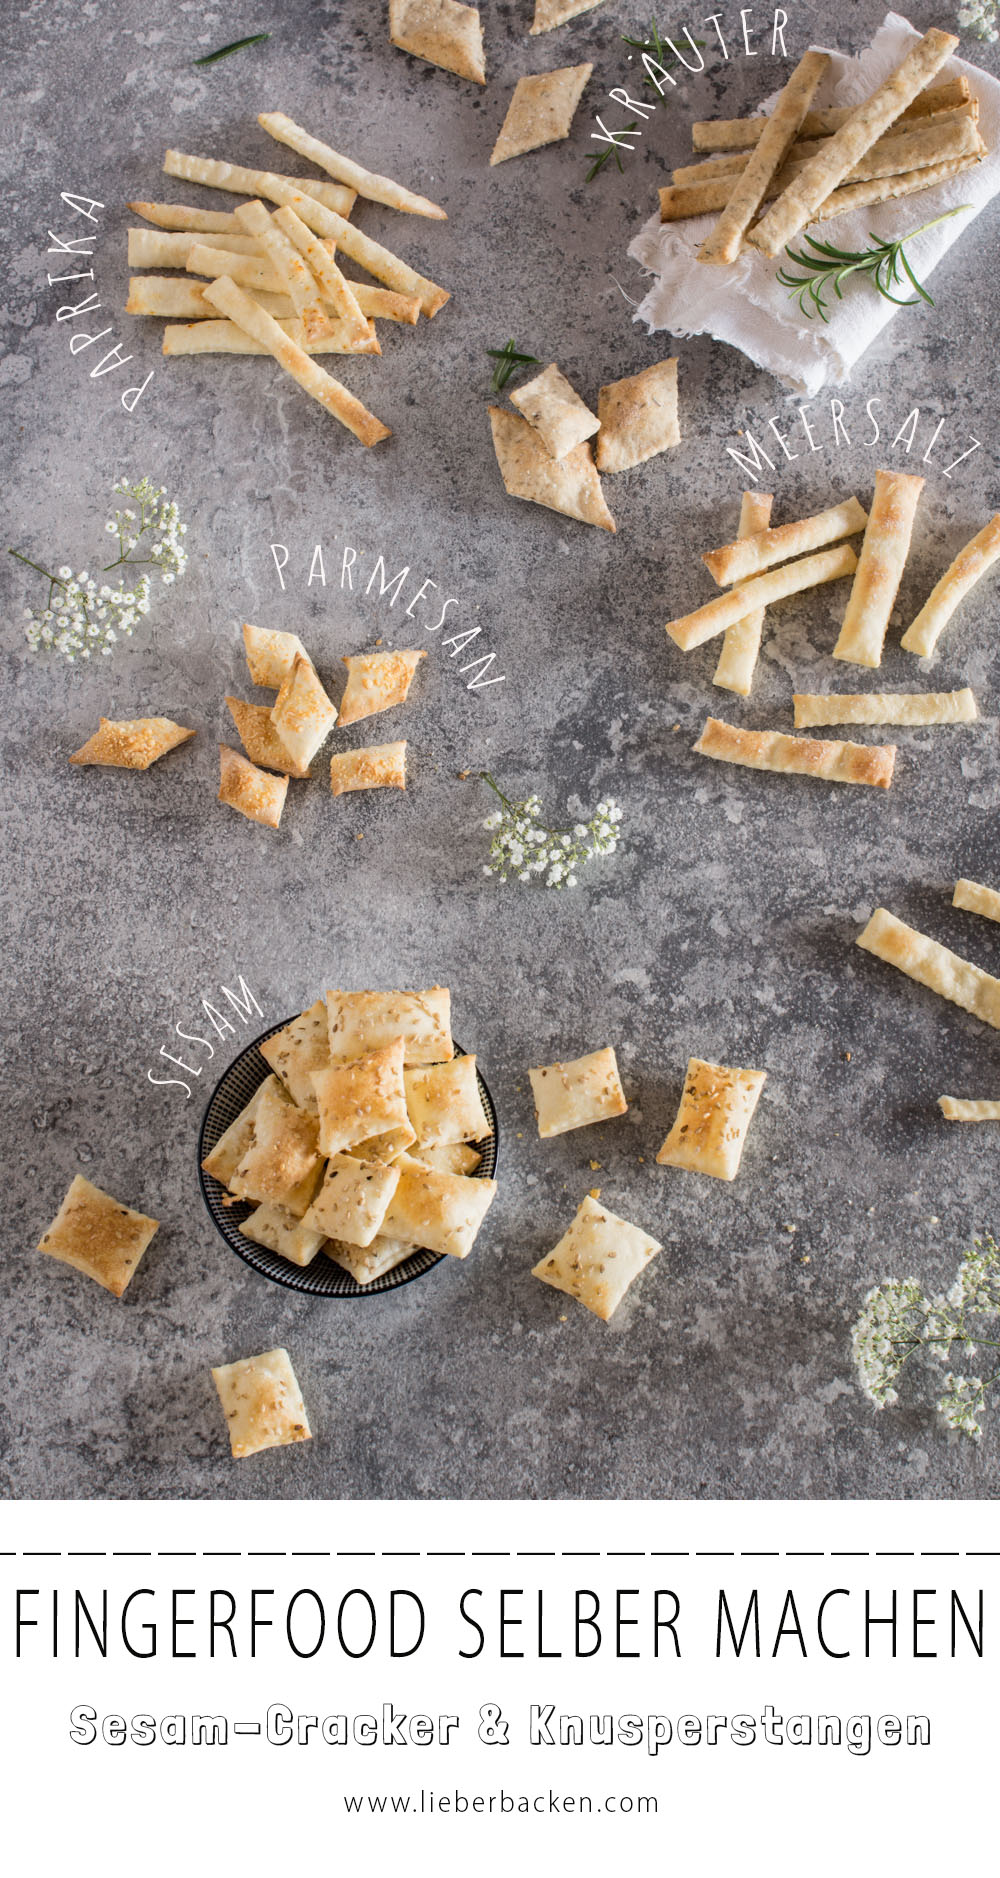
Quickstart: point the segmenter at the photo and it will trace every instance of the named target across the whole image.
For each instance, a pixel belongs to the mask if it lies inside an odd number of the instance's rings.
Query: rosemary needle
[[[498,393],[502,391],[516,371],[525,365],[539,364],[541,361],[533,355],[523,354],[516,350],[512,339],[501,349],[487,348],[487,355],[497,361],[491,380],[491,388]]]
[[[959,206],[893,240],[880,239],[870,232],[871,248],[859,251],[842,250],[807,235],[802,238],[809,252],[786,248],[786,256],[804,272],[793,275],[785,266],[778,270],[777,279],[797,301],[806,318],[812,318],[815,312],[825,324],[829,322],[829,306],[824,297],[825,290],[831,286],[838,300],[843,298],[843,286],[853,275],[866,275],[883,298],[898,306],[913,306],[921,301],[933,305],[933,298],[916,277],[904,251],[905,244],[960,213],[969,212],[973,205]],[[902,298],[891,289],[905,285],[906,280],[916,291],[914,297]]]
[[[267,41],[271,35],[267,32],[261,32],[230,43],[192,62],[196,66],[205,66],[210,65],[227,56],[240,50]]]

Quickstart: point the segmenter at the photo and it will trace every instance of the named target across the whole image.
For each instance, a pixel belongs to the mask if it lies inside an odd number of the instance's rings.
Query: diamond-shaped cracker
[[[688,1062],[685,1084],[678,1115],[656,1158],[657,1163],[671,1165],[731,1181],[738,1172],[746,1135],[766,1078],[766,1073],[712,1064],[693,1057]]]
[[[99,728],[82,747],[70,756],[69,762],[79,765],[102,765],[138,770],[146,770],[166,753],[194,736],[196,732],[185,728],[164,717],[156,717],[114,721],[101,717]]]
[[[271,712],[271,721],[281,743],[301,769],[307,771],[308,765],[326,738],[336,719],[336,711],[327,695],[309,658],[304,655],[297,655],[290,672],[282,684]]]
[[[220,785],[218,800],[232,807],[249,819],[273,828],[278,828],[288,786],[288,777],[268,773],[258,768],[245,757],[225,745],[220,745]]]
[[[572,449],[592,436],[599,428],[599,419],[587,406],[557,365],[553,363],[528,382],[511,393],[511,400],[536,431],[552,456],[557,459],[567,456]]]
[[[632,376],[602,387],[599,394],[598,413],[601,427],[596,442],[597,469],[604,474],[624,470],[680,443],[681,437],[678,418],[677,359],[669,357]]]
[[[311,1433],[301,1393],[287,1352],[281,1347],[256,1356],[212,1369],[212,1374],[227,1421],[233,1458],[241,1458],[264,1449],[310,1439]]]
[[[247,755],[254,764],[299,778],[309,776],[309,769],[299,764],[284,746],[271,720],[271,708],[228,696],[225,700]]]
[[[283,631],[263,629],[244,623],[243,634],[247,663],[253,683],[264,688],[279,689],[291,672],[296,656],[305,656],[305,649],[297,635]]]
[[[521,78],[518,80],[490,160],[491,166],[568,137],[576,109],[593,69],[592,64],[588,63]]]
[[[614,533],[617,527],[606,505],[588,442],[580,443],[559,460],[554,459],[538,434],[525,419],[492,405],[489,409],[495,451],[506,490],[511,495],[549,508]]]
[[[543,33],[563,24],[571,19],[601,3],[601,0],[535,0],[535,12],[533,22],[529,30],[532,35]]]
[[[455,0],[390,0],[389,9],[390,40],[399,48],[462,77],[485,85],[485,71],[482,25],[478,8],[460,4]]]
[[[347,668],[348,676],[337,719],[338,727],[355,722],[398,705],[406,700],[419,661],[426,656],[425,650],[398,650],[346,656],[342,661]]]
[[[81,1176],[75,1175],[56,1217],[39,1242],[39,1250],[77,1269],[111,1291],[117,1298],[122,1296],[144,1252],[158,1228],[158,1221],[126,1206]]]
[[[655,1240],[587,1195],[565,1235],[533,1269],[533,1276],[576,1299],[606,1322],[611,1318],[634,1279],[661,1248]]]

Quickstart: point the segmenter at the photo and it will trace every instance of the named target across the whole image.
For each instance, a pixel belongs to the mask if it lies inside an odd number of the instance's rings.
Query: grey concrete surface
[[[641,153],[584,185],[593,115],[629,74],[620,34],[641,26],[644,8],[615,0],[546,39],[528,38],[529,0],[484,8],[489,80],[484,92],[393,50],[378,6],[278,0],[257,7],[49,1],[5,8],[5,543],[50,564],[94,565],[116,474],[147,471],[176,495],[189,526],[190,567],[131,644],[91,669],[29,656],[19,622],[34,577],[2,557],[8,860],[4,915],[4,1290],[0,1482],[10,1497],[939,1497],[992,1495],[999,1476],[995,1419],[980,1448],[947,1439],[919,1401],[876,1419],[851,1379],[848,1330],[866,1287],[890,1270],[945,1284],[962,1245],[996,1223],[996,1133],[940,1123],[940,1092],[996,1094],[996,1036],[852,946],[878,902],[996,971],[997,932],[949,908],[959,874],[997,882],[996,588],[982,593],[944,643],[934,685],[973,684],[983,715],[974,728],[903,732],[892,792],[855,792],[713,766],[690,751],[707,711],[750,726],[789,726],[791,690],[847,687],[829,656],[845,589],[786,607],[746,703],[712,689],[713,647],[685,658],[664,640],[663,621],[708,596],[697,552],[733,534],[742,480],[724,446],[788,409],[777,384],[723,347],[652,339],[630,321],[643,281],[625,249],[653,204],[661,165],[682,160],[691,116],[748,108],[780,79],[780,61],[712,58],[659,115]],[[248,1031],[222,1044],[191,1097],[146,1081],[159,1050],[242,973],[272,1024],[332,984],[452,986],[457,1036],[477,1053],[502,1115],[501,1190],[473,1255],[394,1295],[351,1305],[301,1299],[252,1275],[225,1248],[200,1205],[194,1152],[204,1100]],[[275,370],[253,359],[161,361],[157,323],[125,320],[127,198],[215,198],[159,176],[167,145],[283,168],[254,119],[275,107],[446,204],[444,225],[364,206],[357,220],[453,291],[447,308],[413,332],[382,326],[383,358],[343,362],[342,376],[393,428],[392,442],[367,454]],[[902,313],[844,393],[852,447],[835,449],[819,402],[821,449],[783,466],[775,484],[781,516],[870,489],[875,466],[918,467],[885,443],[918,405],[921,437],[983,445],[950,481],[931,464],[900,618],[1000,501],[995,435],[996,212],[988,210],[935,276],[936,308]],[[255,828],[215,802],[226,690],[251,697],[238,634],[242,619],[299,631],[334,689],[341,655],[375,642],[428,646],[411,704],[384,731],[411,739],[413,782],[406,796],[330,799],[321,779],[293,787],[279,833]],[[487,348],[513,336],[521,348],[558,361],[584,393],[677,349],[684,439],[679,450],[604,485],[619,528],[614,538],[505,497],[489,443]],[[458,773],[486,768],[563,819],[613,791],[624,805],[623,848],[565,896],[483,879],[485,788]],[[609,1204],[661,1238],[665,1248],[608,1327],[528,1276],[593,1185]],[[768,1070],[739,1181],[727,1186],[655,1166],[691,1053]],[[32,1250],[77,1169],[164,1222],[123,1303]],[[314,1422],[312,1444],[231,1463],[208,1367],[277,1344],[288,1345]],[[97,286],[135,365],[93,382],[56,319],[45,230],[68,231],[62,189],[101,199]],[[632,1109],[622,1120],[543,1144],[535,1138],[527,1066],[615,1044]],[[585,58],[596,66],[570,141],[492,171],[486,164],[516,76]],[[68,766],[99,717],[149,712],[196,726],[197,739],[144,776]],[[442,632],[336,580],[345,544],[368,577],[378,555],[457,601]],[[441,640],[477,624],[506,682],[472,693]],[[190,62],[211,46],[267,26],[268,45],[200,72]],[[869,0],[837,10],[838,43],[865,44],[883,11]],[[823,8],[790,5],[789,54],[832,31]],[[894,633],[883,668],[886,688],[922,683]],[[868,447],[864,403],[880,397],[882,448]],[[329,584],[306,584],[315,543],[323,543]],[[131,418],[118,393],[156,371]],[[968,40],[965,55],[996,71],[996,51]],[[269,543],[290,549],[282,594]],[[920,0],[916,24],[952,22]]]

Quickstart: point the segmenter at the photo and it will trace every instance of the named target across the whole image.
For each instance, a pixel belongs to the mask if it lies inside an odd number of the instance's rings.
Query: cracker
[[[305,1217],[306,1225],[328,1237],[362,1247],[368,1246],[377,1235],[400,1177],[398,1166],[362,1160],[346,1153],[337,1153],[328,1161],[322,1186]]]
[[[694,149],[706,151],[718,149],[731,151],[751,148],[759,139],[768,119],[763,114],[744,118],[695,121],[691,128]],[[969,82],[961,77],[944,81],[922,90],[899,116],[905,121],[941,110],[961,106],[969,97]],[[800,130],[805,137],[825,137],[842,128],[853,115],[856,106],[824,108],[807,114]]]
[[[311,1433],[303,1399],[287,1352],[279,1347],[258,1356],[211,1369],[227,1424],[233,1458],[242,1458],[262,1450],[310,1439]]]
[[[583,442],[557,462],[527,420],[492,405],[489,409],[495,451],[505,488],[510,495],[529,501],[614,533],[617,528],[605,501],[589,445]]]
[[[127,1287],[147,1246],[157,1231],[160,1222],[121,1203],[78,1173],[73,1179],[55,1219],[41,1237],[37,1249],[83,1273],[120,1298]]]
[[[374,1136],[366,1138],[345,1151],[356,1159],[382,1163],[387,1165],[394,1162],[415,1143],[416,1137],[412,1127],[408,1122]]]
[[[875,490],[852,589],[833,657],[872,668],[879,666],[886,632],[909,550],[916,507],[926,479],[894,471],[876,471]]]
[[[391,431],[337,380],[329,375],[293,342],[272,317],[261,309],[232,279],[224,276],[213,280],[204,290],[205,297],[220,314],[231,319],[273,355],[279,365],[312,397],[368,447],[391,435]]]
[[[318,999],[314,1004],[279,1031],[258,1046],[265,1060],[280,1078],[296,1106],[318,1116],[318,1105],[312,1077],[314,1072],[328,1067],[330,1061],[326,999]]]
[[[347,682],[341,701],[337,724],[339,728],[392,708],[406,701],[419,661],[427,656],[424,650],[403,649],[399,650],[345,656],[342,661],[347,668]]]
[[[331,1061],[343,1062],[403,1039],[405,1066],[450,1060],[454,1054],[450,1021],[450,993],[446,987],[434,986],[419,992],[392,992],[328,990],[326,996]]]
[[[592,64],[587,63],[520,78],[517,83],[490,159],[491,167],[509,159],[568,137],[578,104],[593,70]]]
[[[313,1084],[318,1104],[319,1144],[324,1156],[335,1156],[389,1130],[409,1125],[403,1078],[404,1040],[396,1036],[391,1042],[344,1062],[337,1061],[333,1049],[329,1066],[313,1072]]]
[[[730,690],[741,696],[749,696],[760,647],[766,608],[759,606],[726,629],[713,680],[716,686]],[[742,538],[768,528],[774,496],[765,492],[743,491],[738,534]]]
[[[863,530],[868,522],[867,513],[855,497],[851,497],[824,511],[772,529],[767,528],[700,556],[713,579],[722,587],[750,578],[798,554],[814,551]]]
[[[235,1197],[261,1203],[275,1203],[283,1206],[297,1217],[302,1217],[311,1200],[320,1177],[322,1164],[317,1117],[295,1107],[276,1078],[267,1078],[253,1121],[253,1137],[228,1185]]]
[[[775,256],[815,217],[815,213],[878,139],[916,97],[959,45],[957,37],[933,28],[907,53],[897,68],[867,100],[856,108],[842,127],[833,133],[822,152],[811,158],[748,237],[751,244],[766,255]]]
[[[532,1275],[553,1288],[572,1297],[604,1321],[609,1321],[633,1282],[662,1248],[656,1240],[588,1195],[582,1201],[569,1228],[552,1250],[533,1269]]]
[[[164,717],[143,718],[135,720],[111,720],[101,717],[99,728],[69,759],[70,763],[83,766],[96,765],[145,770],[167,753],[193,737],[196,733]]]
[[[240,225],[258,244],[259,250],[273,267],[278,281],[278,291],[288,295],[308,340],[315,341],[328,335],[331,322],[321,300],[320,286],[313,271],[286,232],[274,221],[262,202],[255,199],[239,206],[235,212]],[[318,245],[318,240],[299,222],[307,239]]]
[[[763,1089],[767,1073],[713,1064],[693,1057],[689,1061],[678,1115],[655,1159],[659,1165],[670,1165],[732,1182],[739,1169],[748,1128]]]
[[[384,1234],[436,1252],[462,1259],[468,1256],[496,1191],[496,1181],[450,1174],[426,1167],[405,1154],[399,1161],[399,1181],[385,1216]]]
[[[480,84],[485,84],[485,67],[481,18],[477,8],[461,4],[456,0],[389,0],[389,35],[394,45],[418,58]]]
[[[297,656],[306,657],[305,648],[297,635],[283,631],[263,629],[245,622],[242,629],[247,662],[252,682],[263,688],[280,689],[290,675]]]
[[[271,723],[279,740],[302,770],[308,773],[308,766],[329,734],[336,720],[336,710],[328,697],[308,656],[298,653],[270,712]]]
[[[234,165],[224,161],[194,156],[168,149],[164,162],[164,172],[185,181],[195,181],[214,188],[252,197],[260,197],[280,204],[304,194],[321,206],[345,216],[350,214],[356,199],[355,192],[342,186],[309,178],[300,178]]]
[[[258,768],[245,757],[224,744],[220,744],[220,785],[218,800],[235,809],[249,819],[272,828],[279,826],[288,786],[288,777],[269,774]]]
[[[483,1156],[466,1143],[452,1142],[430,1147],[422,1144],[414,1150],[413,1157],[423,1165],[437,1170],[454,1174],[471,1175],[480,1164]]]
[[[369,746],[333,755],[330,760],[330,786],[333,794],[389,787],[406,790],[406,742],[404,740],[377,746]]]
[[[510,393],[510,398],[538,435],[553,458],[560,460],[599,429],[600,420],[586,405],[554,362],[527,383]]]
[[[820,780],[888,788],[891,784],[896,752],[896,746],[872,746],[795,737],[776,732],[758,732],[740,729],[710,717],[692,750],[717,760],[755,769],[810,776]]]
[[[666,632],[683,651],[691,650],[720,633],[758,607],[765,607],[791,595],[843,577],[856,571],[857,559],[851,547],[842,544],[774,569],[747,581],[739,583],[692,613],[666,624]]]
[[[952,905],[961,910],[966,910],[1000,923],[1000,892],[962,877],[955,885]]]
[[[255,1118],[267,1086],[277,1087],[277,1079],[272,1076],[261,1083],[245,1107],[227,1128],[201,1164],[203,1169],[228,1189],[237,1168],[253,1144]]]
[[[1000,1121],[1000,1100],[992,1099],[960,1099],[949,1096],[943,1096],[937,1101],[945,1119],[949,1121],[966,1122]]]
[[[974,721],[978,715],[975,699],[970,688],[942,693],[793,694],[795,729],[842,723],[889,725],[942,724]]]
[[[359,1285],[368,1285],[413,1255],[417,1248],[407,1243],[378,1235],[366,1248],[355,1246],[330,1238],[324,1248],[325,1254],[343,1269],[347,1270]]]
[[[539,1136],[546,1139],[626,1113],[628,1106],[620,1081],[614,1049],[606,1047],[573,1061],[529,1070]]]
[[[616,473],[630,468],[680,443],[681,437],[678,414],[677,358],[668,358],[660,361],[638,373],[601,387],[598,402],[599,430],[596,443],[596,466],[600,473]]]
[[[201,356],[211,354],[270,356],[267,348],[228,319],[198,318],[190,324],[165,326],[162,348],[165,357]],[[287,338],[309,356],[369,354],[379,355],[381,349],[372,326],[366,321],[364,338],[351,334],[340,321],[329,321],[324,337],[309,339],[302,322],[296,317],[280,318],[277,323]]]
[[[600,4],[602,0],[535,0],[534,21],[528,31],[533,35],[537,35],[555,28]]]
[[[275,224],[311,270],[321,294],[347,332],[357,339],[366,339],[372,330],[361,308],[354,288],[344,277],[337,263],[334,247],[311,231],[291,207],[286,206],[277,210],[274,217]]]
[[[284,1207],[271,1202],[259,1206],[240,1223],[239,1230],[244,1237],[277,1253],[299,1267],[308,1267],[322,1247],[325,1236]]]
[[[423,1148],[483,1140],[491,1134],[491,1127],[482,1102],[477,1076],[475,1055],[463,1055],[435,1065],[415,1066],[404,1070],[404,1083],[408,1115],[419,1145],[414,1158],[424,1161]]]
[[[696,260],[702,263],[724,265],[736,261],[749,226],[765,198],[769,184],[782,166],[811,103],[815,92],[830,63],[829,54],[807,50],[778,97],[744,170],[739,174],[717,223],[698,249]]]
[[[271,720],[271,711],[268,706],[254,704],[227,695],[225,700],[246,753],[253,764],[299,778],[307,778],[310,774],[309,767],[300,765],[283,744]]]
[[[364,198],[401,211],[435,219],[447,219],[446,212],[434,203],[396,183],[390,178],[371,172],[312,136],[282,112],[258,113],[258,122],[269,135],[326,171],[337,183],[344,184]]]
[[[858,945],[992,1027],[1000,1029],[1000,981],[898,919],[885,909],[877,908],[857,941]]]
[[[958,554],[933,589],[928,599],[902,637],[901,644],[904,649],[925,658],[933,655],[942,631],[963,599],[1000,557],[1000,512],[998,512]]]

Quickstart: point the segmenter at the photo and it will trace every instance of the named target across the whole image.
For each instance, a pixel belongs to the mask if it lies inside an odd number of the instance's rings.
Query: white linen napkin
[[[694,255],[715,217],[705,216],[662,225],[657,212],[631,244],[628,253],[657,277],[633,316],[652,332],[666,331],[678,338],[706,333],[743,351],[753,362],[775,374],[790,391],[812,397],[827,383],[842,384],[864,352],[898,311],[864,280],[848,282],[842,303],[833,296],[829,324],[805,317],[794,298],[774,279],[780,263],[747,249],[731,267],[700,265]],[[908,257],[922,283],[954,242],[965,239],[975,214],[1000,190],[1000,82],[956,57],[937,76],[965,75],[979,104],[979,128],[990,153],[976,166],[926,191],[838,217],[810,232],[842,249],[868,248],[870,233],[889,240],[963,203],[973,208],[921,236]],[[920,35],[902,16],[890,11],[868,49],[854,59],[835,52],[816,104],[852,105],[862,101],[890,74]]]

